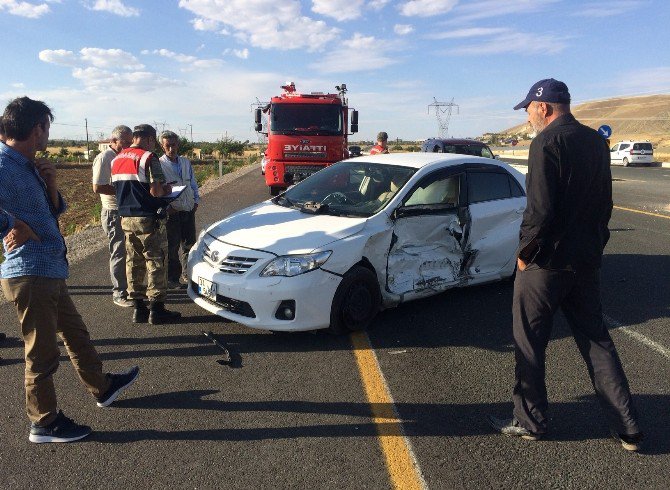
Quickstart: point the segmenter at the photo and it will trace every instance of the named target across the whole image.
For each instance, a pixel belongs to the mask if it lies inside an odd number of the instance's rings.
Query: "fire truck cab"
[[[337,94],[327,94],[319,92],[305,94],[297,93],[294,82],[282,86],[283,91],[281,95],[272,97],[270,103],[255,110],[255,131],[267,135],[268,143],[264,157],[266,161],[265,178],[271,195],[275,195],[326,166],[349,157],[347,142],[348,135],[358,132],[358,111],[351,109],[351,122],[348,121],[349,107],[345,96],[347,89],[345,84],[336,86]],[[265,129],[263,122],[263,113],[265,117]]]

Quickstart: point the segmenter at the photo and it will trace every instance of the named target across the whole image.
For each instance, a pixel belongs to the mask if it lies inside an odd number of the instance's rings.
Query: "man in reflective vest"
[[[165,209],[168,203],[163,197],[171,193],[171,186],[167,184],[158,158],[153,152],[156,145],[156,130],[148,124],[142,124],[133,128],[133,143],[129,148],[122,150],[112,162],[112,182],[115,187],[119,214],[126,241],[126,270],[128,282],[128,298],[134,302],[133,322],[157,324],[168,323],[180,318],[180,313],[166,310],[164,304],[167,293],[167,243]],[[151,301],[148,309],[144,301],[147,297]]]
[[[382,154],[388,154],[389,152],[387,145],[388,135],[387,133],[382,131],[378,133],[377,138],[377,143],[370,151],[369,155]]]

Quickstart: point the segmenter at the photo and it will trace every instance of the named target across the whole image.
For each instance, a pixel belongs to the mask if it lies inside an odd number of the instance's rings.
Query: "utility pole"
[[[186,124],[187,127],[190,127],[190,138],[192,144],[193,142],[193,128],[192,124]]]
[[[89,161],[90,156],[89,141],[88,127],[87,122],[87,118],[85,118],[86,138],[86,150],[87,148],[86,155],[86,161]]]
[[[434,102],[428,106],[428,115],[432,106],[435,110],[436,116],[438,122],[439,138],[448,138],[448,130],[449,122],[452,112],[454,106],[457,110],[457,115],[459,112],[459,106],[453,102],[453,97],[450,103],[444,102],[438,102],[434,96]]]

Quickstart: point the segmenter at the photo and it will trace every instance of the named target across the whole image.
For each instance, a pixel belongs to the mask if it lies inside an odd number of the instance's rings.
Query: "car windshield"
[[[342,133],[342,109],[340,105],[311,104],[273,104],[271,111],[271,131],[275,133],[293,134],[338,135]]]
[[[414,168],[363,162],[353,162],[343,161],[321,170],[288,190],[282,195],[273,200],[274,204],[299,209],[305,212],[328,214],[342,216],[372,216],[385,207],[416,171]]]

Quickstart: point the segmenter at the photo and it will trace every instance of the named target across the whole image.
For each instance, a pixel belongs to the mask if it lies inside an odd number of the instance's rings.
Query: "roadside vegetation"
[[[90,162],[85,159],[86,149],[85,142],[68,140],[50,141],[47,151],[38,156],[50,158],[55,161],[58,172],[59,187],[69,207],[59,220],[62,233],[66,236],[93,225],[99,225],[101,206],[99,196],[91,190],[91,171],[92,161],[99,151],[91,151]],[[184,138],[180,138],[180,154],[186,156],[191,160],[198,185],[202,186],[209,178],[219,177],[219,167],[222,175],[231,172],[245,165],[260,161],[260,151],[259,146],[225,137],[217,142],[200,142],[192,143]],[[158,147],[156,153],[162,155],[162,150]]]

